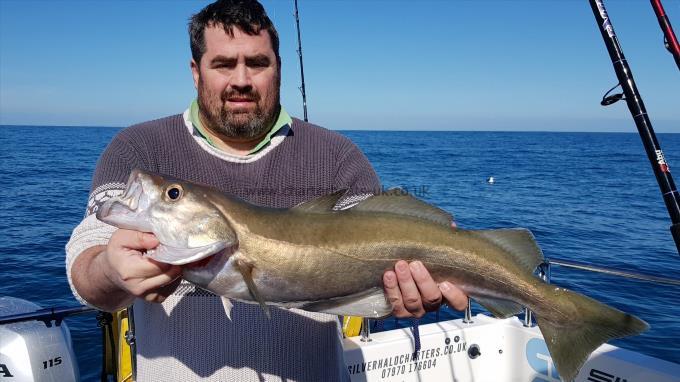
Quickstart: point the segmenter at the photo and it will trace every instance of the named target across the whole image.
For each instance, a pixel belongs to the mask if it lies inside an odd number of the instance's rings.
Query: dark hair
[[[193,59],[198,63],[205,52],[205,43],[204,32],[206,27],[217,26],[222,26],[228,35],[233,36],[233,28],[236,27],[248,35],[257,35],[264,28],[269,34],[273,50],[278,61],[280,61],[279,50],[279,39],[278,34],[273,24],[267,15],[262,5],[257,0],[218,0],[202,9],[201,11],[191,17],[189,24],[190,45]]]

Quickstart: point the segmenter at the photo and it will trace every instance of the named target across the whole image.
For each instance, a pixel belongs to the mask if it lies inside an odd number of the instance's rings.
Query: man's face
[[[237,28],[233,28],[234,36],[230,37],[219,25],[205,28],[205,39],[206,49],[199,64],[192,60],[191,67],[195,85],[198,92],[198,101],[202,119],[207,128],[218,134],[231,138],[245,139],[254,138],[264,135],[271,127],[278,115],[280,76],[280,69],[267,31],[262,29],[258,35],[247,35]]]

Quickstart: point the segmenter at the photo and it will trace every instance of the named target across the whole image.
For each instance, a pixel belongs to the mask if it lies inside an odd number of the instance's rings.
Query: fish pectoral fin
[[[163,244],[160,244],[153,250],[148,251],[146,255],[155,261],[176,265],[183,265],[201,260],[217,253],[227,248],[229,243],[220,241],[207,245],[198,247],[184,248],[171,247]]]
[[[347,191],[347,189],[342,189],[331,194],[327,195],[308,201],[299,204],[290,209],[292,210],[302,212],[315,213],[321,213],[332,212],[334,207],[340,199]]]
[[[304,311],[319,312],[337,315],[376,318],[386,317],[392,313],[392,306],[386,299],[382,288],[373,288],[355,294],[318,301],[311,302],[301,307]]]
[[[523,228],[513,228],[509,229],[499,229],[489,230],[467,231],[484,238],[490,241],[501,248],[520,264],[527,269],[532,272],[545,260],[542,252],[535,240],[534,236],[530,230]]]
[[[475,300],[497,318],[507,318],[512,316],[518,313],[522,310],[522,306],[512,301],[501,299],[492,298],[486,297],[481,298],[479,297],[475,297]]]
[[[242,276],[248,288],[252,298],[259,303],[265,314],[267,318],[271,319],[271,313],[269,307],[265,303],[263,298],[254,282],[252,275],[253,264],[242,258],[236,260],[235,264]]]
[[[226,297],[221,297],[222,304],[224,308],[225,313],[228,319],[231,320],[231,311],[233,307],[233,304],[232,304],[230,299]]]

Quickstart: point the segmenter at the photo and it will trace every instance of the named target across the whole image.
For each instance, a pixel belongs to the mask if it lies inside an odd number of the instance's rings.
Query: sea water
[[[670,221],[639,137],[632,133],[429,132],[346,131],[341,133],[352,139],[364,152],[375,168],[385,188],[399,187],[452,213],[459,227],[470,229],[525,227],[532,230],[546,257],[577,261],[670,277],[680,278],[680,259],[669,232]],[[77,304],[70,291],[64,269],[64,248],[73,228],[83,219],[93,170],[98,156],[119,129],[100,127],[16,127],[0,126],[0,239],[0,294],[26,299],[47,307]],[[578,291],[644,319],[652,328],[643,335],[612,341],[616,345],[680,364],[680,287],[664,286],[553,266],[552,283]],[[101,334],[93,314],[68,318],[83,380],[97,380],[101,367]],[[668,162],[680,166],[680,134],[658,134]],[[441,318],[461,317],[460,313],[447,310],[440,313]],[[386,327],[406,325],[406,321],[388,320]],[[430,314],[424,321],[431,321],[435,314]]]

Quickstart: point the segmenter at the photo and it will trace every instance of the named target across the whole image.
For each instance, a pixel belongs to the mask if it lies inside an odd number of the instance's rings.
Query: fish
[[[393,310],[383,291],[382,275],[399,260],[421,261],[437,283],[447,281],[455,285],[498,318],[507,318],[527,307],[532,311],[559,374],[566,382],[575,378],[586,359],[600,345],[612,339],[641,333],[650,327],[643,320],[581,294],[545,282],[533,273],[545,259],[531,231],[521,228],[478,230],[452,229],[453,218],[449,213],[399,190],[375,194],[346,209],[335,208],[345,194],[344,189],[286,209],[257,206],[206,186],[136,169],[131,172],[124,194],[105,202],[96,213],[98,219],[115,227],[154,233],[160,244],[145,254],[156,261],[183,266],[182,278],[223,298],[228,314],[232,300],[260,304],[268,316],[270,305],[332,314],[378,318],[389,316]]]

